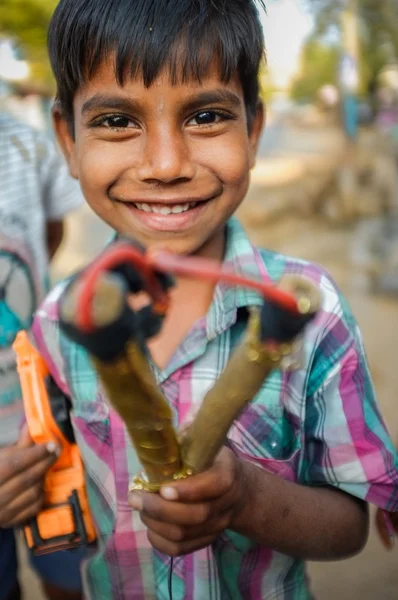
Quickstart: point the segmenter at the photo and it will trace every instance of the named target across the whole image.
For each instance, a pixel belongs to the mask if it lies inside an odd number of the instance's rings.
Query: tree
[[[52,85],[52,78],[51,71],[47,56],[46,42],[47,30],[50,19],[59,0],[1,0],[0,21],[0,30],[3,35],[7,35],[14,38],[19,42],[26,57],[31,63],[32,67],[32,76],[36,82],[49,85]]]
[[[398,58],[398,5],[397,0],[357,0],[356,5],[360,30],[360,49],[362,61],[361,70],[367,88],[374,86],[383,67],[390,61]],[[322,35],[334,28],[341,28],[341,13],[349,4],[349,0],[302,0],[315,16],[317,34]]]
[[[328,84],[335,84],[337,74],[339,58],[339,49],[335,46],[329,45],[314,37],[310,37],[305,45],[302,52],[300,73],[293,83],[291,93],[293,99],[301,101],[304,100],[313,100],[322,86]]]

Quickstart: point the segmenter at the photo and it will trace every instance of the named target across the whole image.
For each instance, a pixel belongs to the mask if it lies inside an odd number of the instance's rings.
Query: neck
[[[192,253],[192,256],[215,260],[221,262],[224,257],[226,241],[226,227],[225,225],[219,230],[208,240],[199,249]]]
[[[186,305],[186,303],[193,304],[197,304],[201,306],[201,311],[205,314],[211,303],[214,293],[215,283],[204,280],[199,282],[196,278],[179,277],[176,281],[176,284],[172,291],[172,299],[176,306]],[[225,226],[217,232],[202,246],[191,255],[193,256],[217,261],[221,263],[223,259],[225,251]]]

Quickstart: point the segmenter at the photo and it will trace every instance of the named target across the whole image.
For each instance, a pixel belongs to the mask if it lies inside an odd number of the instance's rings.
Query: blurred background
[[[269,0],[263,20],[267,46],[267,63],[262,72],[262,89],[267,108],[267,122],[248,198],[240,210],[240,217],[255,243],[320,263],[329,270],[350,301],[363,332],[379,400],[393,438],[398,442],[398,376],[396,343],[398,339],[398,0]],[[1,0],[0,25],[0,86],[1,106],[35,127],[51,132],[50,113],[54,88],[46,53],[46,28],[57,0]],[[320,600],[396,600],[398,596],[398,551],[385,552],[372,527],[371,537],[366,550],[356,559],[335,564],[317,564],[310,567],[315,596]],[[54,281],[86,263],[103,245],[110,231],[86,208],[69,217],[67,238],[51,269]],[[22,575],[28,600],[40,600],[43,596],[24,565]]]

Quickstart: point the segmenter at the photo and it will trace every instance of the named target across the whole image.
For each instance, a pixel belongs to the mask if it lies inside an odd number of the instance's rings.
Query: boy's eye
[[[188,125],[199,126],[213,125],[229,118],[232,118],[232,115],[229,115],[220,111],[210,110],[204,110],[197,113],[194,117],[189,120]]]
[[[116,129],[121,129],[135,127],[135,124],[129,117],[121,115],[112,115],[101,118],[98,122],[97,120],[97,125],[103,126],[107,128]]]

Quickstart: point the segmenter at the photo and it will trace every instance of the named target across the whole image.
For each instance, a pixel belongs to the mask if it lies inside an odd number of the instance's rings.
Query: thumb
[[[27,423],[25,423],[22,428],[20,434],[19,439],[17,443],[17,447],[20,448],[27,448],[33,445],[33,441],[30,435],[29,430]]]

